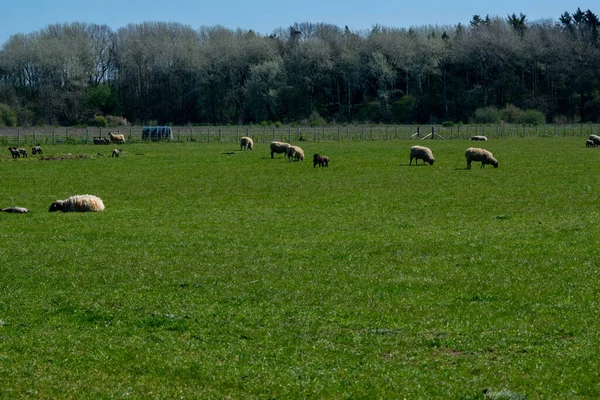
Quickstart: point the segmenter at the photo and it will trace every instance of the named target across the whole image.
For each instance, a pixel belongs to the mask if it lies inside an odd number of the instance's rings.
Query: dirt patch
[[[92,157],[85,155],[65,155],[63,156],[43,157],[40,158],[40,160],[49,161],[63,160],[74,159],[88,159]]]

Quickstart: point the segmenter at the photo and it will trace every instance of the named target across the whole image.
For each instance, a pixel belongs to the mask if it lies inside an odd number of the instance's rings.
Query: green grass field
[[[7,149],[0,157],[1,208],[15,205],[30,208],[29,214],[0,214],[0,398],[444,398],[471,399],[600,398],[600,247],[599,180],[600,150],[585,148],[582,138],[518,138],[475,143],[464,140],[301,142],[308,159],[301,163],[270,157],[267,143],[257,143],[253,152],[240,152],[237,144],[126,144],[120,158],[108,158],[112,146],[45,146],[43,157],[90,156],[59,160],[12,159]],[[102,213],[47,213],[51,202],[85,192],[102,197],[107,209]],[[464,150],[474,144],[494,152],[500,167],[466,170]],[[410,145],[429,145],[437,160],[433,166],[408,166]],[[311,155],[316,152],[331,157],[330,168],[313,168]]]

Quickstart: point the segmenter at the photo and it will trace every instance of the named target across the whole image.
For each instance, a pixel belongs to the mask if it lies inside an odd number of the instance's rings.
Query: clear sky
[[[351,30],[362,30],[371,28],[374,24],[407,28],[411,26],[468,24],[473,15],[505,17],[510,14],[524,13],[529,21],[548,19],[557,20],[564,11],[573,12],[579,7],[584,11],[589,9],[596,14],[600,14],[600,3],[596,0],[585,0],[578,2],[567,0],[508,0],[491,2],[425,0],[408,1],[390,0],[287,0],[232,0],[228,1],[180,0],[32,0],[1,0],[2,17],[0,24],[0,47],[14,34],[35,32],[53,23],[81,22],[105,24],[116,30],[129,24],[149,21],[178,22],[196,29],[202,26],[221,25],[231,29],[241,28],[267,34],[280,27],[286,28],[296,22],[326,22],[343,28],[346,24]]]

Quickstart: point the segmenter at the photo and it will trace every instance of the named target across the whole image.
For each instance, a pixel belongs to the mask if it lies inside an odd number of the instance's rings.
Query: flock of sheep
[[[72,196],[64,200],[57,200],[49,207],[49,212],[59,211],[66,212],[99,212],[105,209],[103,202],[99,197],[87,194]],[[467,169],[471,169],[472,161],[481,162],[481,168],[488,164],[498,168],[498,162],[490,151],[480,148],[471,147],[466,150],[465,154],[467,165]],[[290,160],[304,161],[304,152],[300,147],[279,141],[271,141],[270,146],[271,159],[276,154],[283,154]],[[416,166],[419,160],[432,165],[435,161],[432,151],[428,147],[415,145],[410,148],[410,166],[414,158]],[[313,167],[328,167],[330,161],[329,157],[313,154]],[[240,138],[240,150],[253,150],[254,143],[252,138],[245,136]],[[24,148],[8,147],[13,159],[27,156],[27,152]],[[600,136],[591,135],[586,142],[586,147],[593,147],[600,146]],[[28,209],[16,206],[2,209],[0,211],[12,213],[27,213]],[[124,144],[125,140],[124,135],[116,135],[109,133],[110,142]],[[472,136],[471,141],[488,141],[486,136]],[[41,146],[33,146],[32,154],[42,154]],[[122,150],[114,148],[112,156],[117,158]],[[98,138],[94,138],[94,144],[104,144],[99,142]]]
[[[271,158],[274,158],[274,154],[284,154],[290,161],[294,159],[298,161],[303,161],[305,157],[303,149],[298,146],[292,145],[288,143],[276,141],[271,141],[270,146]],[[329,167],[330,158],[326,156],[322,156],[318,154],[314,154],[313,159],[313,164],[315,168],[318,164],[321,167]],[[253,150],[254,143],[252,138],[245,136],[240,138],[240,150]]]

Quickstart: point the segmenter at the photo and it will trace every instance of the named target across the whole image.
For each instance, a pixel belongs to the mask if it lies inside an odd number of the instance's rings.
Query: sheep
[[[26,149],[22,148],[19,148],[18,151],[21,157],[25,158],[29,157],[27,155],[27,153]]]
[[[12,207],[8,207],[0,210],[0,211],[10,213],[26,213],[29,211],[28,209],[23,207],[14,206]]]
[[[63,200],[58,200],[50,205],[49,212],[61,211],[64,212],[99,212],[104,210],[105,206],[100,198],[92,195],[75,195]]]
[[[94,137],[93,139],[93,143],[99,145],[110,144],[111,142],[108,138]]]
[[[241,146],[240,150],[253,150],[253,146],[254,144],[252,138],[245,136],[240,138],[240,146]]]
[[[11,153],[13,159],[18,158],[20,158],[20,154],[19,150],[15,147],[8,147],[8,148]]]
[[[467,169],[471,169],[471,161],[481,161],[481,167],[479,168],[484,168],[485,164],[490,164],[494,166],[494,168],[498,168],[498,161],[494,158],[492,153],[484,149],[478,148],[468,148],[465,154],[467,162]]]
[[[328,167],[329,161],[330,161],[328,157],[326,156],[321,156],[318,154],[314,154],[313,159],[313,163],[315,168],[317,164],[321,167]]]
[[[109,134],[109,138],[111,142],[120,144],[124,144],[125,142],[125,136],[122,134],[113,134],[111,131]]]
[[[120,153],[121,153],[121,149],[113,149],[112,156],[113,157],[119,157]]]
[[[410,147],[410,160],[409,165],[413,165],[412,164],[413,157],[415,160],[415,164],[418,165],[418,159],[422,159],[424,163],[427,162],[431,165],[436,161],[430,149],[426,147],[422,146],[415,146]]]
[[[470,140],[475,141],[486,141],[489,139],[485,136],[472,136]]]
[[[37,145],[32,148],[32,155],[40,154],[41,156],[43,153],[41,147],[42,146]]]
[[[586,147],[596,147],[596,145],[593,140],[588,139],[586,142]]]
[[[593,134],[589,136],[589,140],[591,140],[593,141],[595,145],[600,145],[600,136],[594,135]]]
[[[274,156],[274,153],[283,154],[287,155],[287,150],[290,146],[290,144],[284,142],[272,141],[270,144],[271,157],[273,160]]]
[[[298,161],[303,161],[304,159],[304,152],[300,147],[291,145],[287,148],[286,154],[288,158],[291,162],[292,158],[294,158]]]

